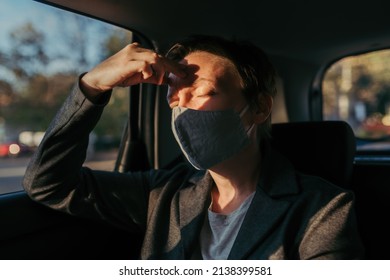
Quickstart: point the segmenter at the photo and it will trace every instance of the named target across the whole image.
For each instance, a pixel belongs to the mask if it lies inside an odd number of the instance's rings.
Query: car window
[[[2,0],[0,12],[0,167],[0,194],[22,189],[21,181],[30,157],[39,144],[51,120],[71,90],[81,73],[85,72],[104,58],[114,53],[132,41],[132,33],[118,27],[28,0]],[[113,169],[122,130],[127,118],[128,98],[127,89],[118,88],[113,95],[99,123],[91,135],[87,156],[87,165],[95,169],[108,170]]]
[[[357,140],[357,149],[359,153],[370,152],[390,152],[390,50],[381,50],[372,52],[348,57],[341,59],[329,67],[324,76],[322,91],[323,91],[323,115],[325,120],[343,120],[349,123],[353,129]]]

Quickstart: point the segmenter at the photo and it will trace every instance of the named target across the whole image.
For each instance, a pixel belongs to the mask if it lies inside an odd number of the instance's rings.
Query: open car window
[[[323,114],[325,120],[343,120],[349,123],[353,129],[357,140],[357,150],[359,154],[370,153],[390,153],[390,50],[381,50],[368,53],[347,57],[338,61],[329,67],[325,74],[323,82]]]
[[[21,190],[21,183],[29,158],[39,144],[51,120],[71,90],[81,73],[87,71],[103,59],[116,52],[132,41],[132,32],[109,24],[35,2],[24,0],[2,0],[0,12],[0,65],[0,194]],[[128,108],[128,89],[118,88],[113,95],[101,120],[91,135],[86,164],[94,169],[113,170],[123,127],[126,121]]]

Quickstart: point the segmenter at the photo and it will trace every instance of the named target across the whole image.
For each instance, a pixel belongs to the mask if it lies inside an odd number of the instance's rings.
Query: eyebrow
[[[214,80],[202,77],[200,78],[199,78],[195,81],[203,81],[212,82],[213,84]]]
[[[217,92],[221,91],[220,83],[217,79],[216,81],[208,78],[203,77],[199,77],[201,78],[196,79],[194,83],[195,84],[199,83],[200,82],[204,82],[211,83],[212,85],[213,90],[217,91]]]
[[[215,88],[219,88],[220,86],[220,80],[218,79],[215,80],[203,77],[201,77],[197,78],[194,82],[194,83],[205,82],[213,84]]]

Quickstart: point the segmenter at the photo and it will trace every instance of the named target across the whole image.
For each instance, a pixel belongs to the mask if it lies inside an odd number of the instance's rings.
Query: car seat
[[[316,122],[298,122],[273,124],[271,133],[272,137],[271,142],[274,147],[291,161],[297,170],[304,173],[321,177],[340,187],[350,188],[356,144],[354,134],[351,128],[346,122],[340,121],[321,121]]]

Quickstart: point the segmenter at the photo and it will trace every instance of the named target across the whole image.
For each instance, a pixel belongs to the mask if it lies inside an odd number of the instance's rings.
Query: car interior
[[[134,35],[133,40],[162,53],[176,40],[192,34],[207,34],[247,40],[256,44],[267,53],[277,70],[279,93],[274,105],[272,132],[272,144],[293,163],[298,170],[304,173],[319,176],[335,184],[353,191],[355,195],[358,226],[366,251],[365,259],[390,259],[389,227],[385,223],[389,209],[387,199],[390,195],[390,151],[359,151],[354,132],[346,122],[341,120],[326,120],[323,116],[322,79],[329,66],[343,57],[385,49],[390,46],[390,23],[387,19],[389,3],[381,0],[303,1],[257,1],[253,0],[231,1],[213,1],[199,0],[195,2],[174,0],[159,1],[153,0],[103,0],[87,1],[50,0],[37,2],[113,24],[132,31]],[[0,195],[0,259],[136,259],[142,243],[142,237],[95,221],[88,221],[53,211],[32,201],[23,190]],[[164,168],[171,168],[184,159],[170,129],[170,110],[165,97],[166,87],[147,84],[130,87],[128,120],[124,127],[114,169],[118,172]]]

